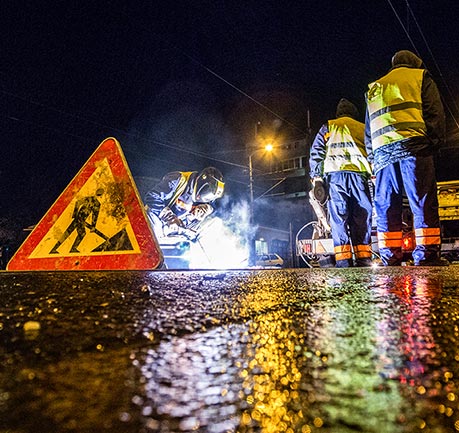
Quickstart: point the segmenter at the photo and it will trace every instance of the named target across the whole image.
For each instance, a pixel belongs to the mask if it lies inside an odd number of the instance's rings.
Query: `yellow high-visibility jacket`
[[[369,84],[369,89],[367,93],[367,106],[372,148],[373,152],[383,146],[409,138],[426,136],[427,132],[422,110],[422,85],[425,70],[405,67],[400,67],[392,70],[381,78]]]
[[[348,171],[371,174],[371,167],[367,160],[367,154],[364,142],[364,124],[350,117],[344,116],[336,119],[328,120],[328,132],[326,138],[326,152],[324,161],[323,172],[326,174],[331,172],[344,171]]]

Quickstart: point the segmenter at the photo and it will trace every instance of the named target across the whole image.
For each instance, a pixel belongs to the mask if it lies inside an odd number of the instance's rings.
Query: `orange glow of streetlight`
[[[267,143],[265,146],[265,150],[269,152],[271,152],[272,151],[274,147],[272,143]]]

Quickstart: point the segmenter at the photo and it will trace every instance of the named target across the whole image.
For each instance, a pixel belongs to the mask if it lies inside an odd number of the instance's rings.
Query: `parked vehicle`
[[[267,254],[261,254],[256,256],[256,266],[263,267],[281,267],[284,265],[284,261],[278,254],[274,253],[271,253]]]

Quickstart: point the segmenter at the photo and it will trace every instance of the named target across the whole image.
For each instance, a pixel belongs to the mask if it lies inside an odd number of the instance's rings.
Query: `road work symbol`
[[[76,230],[77,236],[70,250],[71,253],[77,253],[81,252],[77,248],[85,236],[87,228],[107,240],[108,238],[102,233],[96,229],[96,225],[100,210],[100,202],[98,199],[105,191],[100,187],[96,192],[95,196],[85,197],[77,201],[75,205],[72,217],[73,219],[69,226],[50,252],[50,254],[56,254],[60,245]],[[90,216],[92,218],[91,223],[86,222]]]
[[[61,237],[54,246],[49,254],[55,254],[59,253],[58,248],[76,231],[77,235],[69,251],[71,253],[80,253],[78,247],[88,233],[93,233],[105,241],[92,250],[92,252],[133,250],[127,231],[123,229],[110,238],[99,230],[96,227],[101,205],[99,199],[104,193],[103,189],[99,188],[94,196],[85,197],[76,201],[72,216],[72,221]]]
[[[120,146],[115,139],[109,138],[102,143],[42,219],[7,265],[7,270],[93,269],[154,269],[162,264],[163,256],[147,220],[144,209]]]

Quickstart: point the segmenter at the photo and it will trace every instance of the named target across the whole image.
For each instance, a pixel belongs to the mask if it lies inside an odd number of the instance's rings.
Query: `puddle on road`
[[[328,270],[290,273],[251,274],[247,279],[237,278],[237,289],[225,295],[225,308],[217,302],[214,321],[203,312],[218,298],[215,288],[199,295],[195,305],[189,298],[190,310],[199,305],[202,323],[190,321],[185,310],[176,309],[176,334],[158,335],[156,327],[162,312],[150,310],[136,316],[145,338],[122,345],[108,341],[107,348],[90,349],[74,354],[13,357],[0,369],[0,415],[3,427],[29,433],[40,424],[47,431],[71,432],[108,431],[145,433],[150,432],[261,432],[392,433],[423,432],[450,433],[459,430],[459,287],[457,271],[431,272],[416,270],[383,270],[373,272]],[[175,318],[171,315],[167,319],[169,324]]]

